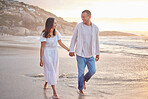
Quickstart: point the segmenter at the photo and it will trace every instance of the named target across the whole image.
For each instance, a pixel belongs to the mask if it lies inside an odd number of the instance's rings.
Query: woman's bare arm
[[[46,42],[41,42],[40,55],[40,65],[42,68],[43,64],[43,54],[45,43]]]
[[[66,50],[69,51],[70,49],[63,44],[61,40],[58,40],[59,45]]]

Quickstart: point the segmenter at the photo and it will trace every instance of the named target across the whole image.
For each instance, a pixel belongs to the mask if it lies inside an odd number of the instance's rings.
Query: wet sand
[[[80,96],[77,92],[77,72],[76,61],[75,57],[69,57],[67,51],[59,47],[58,48],[59,52],[60,68],[60,77],[58,83],[56,87],[58,95],[59,95],[60,99],[147,99],[148,97],[148,59],[143,57],[131,56],[119,54],[101,53],[100,60],[99,62],[96,62],[96,67],[97,71],[90,81],[86,83],[87,90],[85,90],[86,96]],[[43,69],[39,65],[39,52],[40,42],[20,42],[12,39],[13,38],[4,37],[0,39],[0,86],[0,98],[3,99],[51,99],[52,91],[50,85],[47,90],[43,90],[44,79],[43,74]],[[86,69],[85,73],[88,70]]]

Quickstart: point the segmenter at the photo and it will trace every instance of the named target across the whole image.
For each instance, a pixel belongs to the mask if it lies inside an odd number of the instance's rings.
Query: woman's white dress
[[[40,38],[41,43],[42,42],[45,42],[45,45],[43,53],[43,61],[44,75],[45,81],[48,82],[49,85],[56,85],[59,75],[59,64],[58,53],[57,46],[58,40],[62,39],[61,38],[61,34],[57,31],[57,35],[52,38],[50,37],[51,38],[47,38],[43,37],[43,32]]]

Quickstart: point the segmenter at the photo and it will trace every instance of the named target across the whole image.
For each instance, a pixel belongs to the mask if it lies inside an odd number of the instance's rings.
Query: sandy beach
[[[84,91],[86,95],[81,97],[77,92],[77,72],[76,61],[75,57],[69,57],[67,51],[59,47],[58,46],[59,55],[59,59],[60,73],[58,83],[56,87],[58,94],[60,99],[147,99],[148,97],[148,59],[144,57],[133,56],[131,55],[115,54],[102,52],[100,57],[100,61],[96,63],[96,73],[89,82],[86,83],[87,89]],[[26,38],[31,42],[25,42],[24,37],[10,36],[4,36],[0,38],[0,99],[51,99],[52,95],[52,91],[50,85],[47,90],[43,90],[44,79],[43,74],[43,68],[39,66],[39,54],[40,42],[36,40],[32,41],[33,40]]]

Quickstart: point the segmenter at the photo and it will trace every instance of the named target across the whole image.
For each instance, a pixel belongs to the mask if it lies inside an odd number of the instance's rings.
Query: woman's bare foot
[[[85,80],[83,82],[83,88],[86,89]]]
[[[55,85],[51,85],[51,86],[53,90],[53,94],[52,98],[55,99],[59,99],[56,92]]]
[[[47,82],[45,82],[44,87],[44,89],[47,89]]]
[[[55,94],[51,97],[54,99],[59,99],[57,95],[58,94]]]

